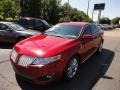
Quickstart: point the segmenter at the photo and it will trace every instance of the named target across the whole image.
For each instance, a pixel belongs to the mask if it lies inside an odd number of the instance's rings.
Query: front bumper
[[[12,65],[14,70],[16,74],[25,80],[26,80],[33,83],[43,85],[49,84],[49,83],[58,81],[62,79],[62,77],[64,69],[64,65],[62,61],[58,61],[50,64],[48,65],[43,66],[35,65],[31,65],[27,67],[24,67],[19,65],[15,63],[11,60]]]

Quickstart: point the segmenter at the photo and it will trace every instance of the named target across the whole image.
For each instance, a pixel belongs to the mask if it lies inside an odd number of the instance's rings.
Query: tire
[[[79,62],[79,58],[77,57],[73,57],[69,62],[64,72],[64,78],[65,82],[67,79],[67,81],[73,79],[77,72],[78,70],[79,64],[78,60]]]
[[[103,46],[103,42],[101,42],[98,48],[97,52],[99,55],[102,51]]]

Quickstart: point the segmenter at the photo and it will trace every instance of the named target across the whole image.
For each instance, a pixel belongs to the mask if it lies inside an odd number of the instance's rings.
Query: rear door
[[[92,31],[93,38],[94,42],[93,41],[94,49],[95,51],[98,47],[100,43],[100,34],[99,30],[96,25],[95,26],[94,24],[90,26]]]
[[[81,45],[80,53],[82,58],[82,60],[86,60],[93,52],[94,51],[93,46],[94,41],[93,41],[92,37],[91,39],[86,39],[82,38],[81,40],[82,40]],[[86,25],[84,28],[83,33],[82,31],[82,36],[83,38],[83,35],[87,34],[92,35],[92,34],[91,30],[90,25]]]

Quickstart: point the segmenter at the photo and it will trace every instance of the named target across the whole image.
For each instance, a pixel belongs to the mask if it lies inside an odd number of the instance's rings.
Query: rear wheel
[[[79,58],[77,57],[75,57],[71,59],[66,69],[65,68],[64,76],[64,80],[69,80],[73,78],[74,78],[74,77],[76,74],[78,70],[79,62],[78,63]]]
[[[103,42],[101,42],[98,48],[97,52],[100,53],[102,52],[103,44]]]

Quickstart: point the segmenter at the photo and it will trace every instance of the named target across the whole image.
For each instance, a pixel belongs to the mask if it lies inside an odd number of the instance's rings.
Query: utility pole
[[[88,4],[87,11],[87,17],[89,13],[89,12],[90,0],[88,0]]]
[[[94,4],[94,10],[99,11],[98,17],[98,21],[97,24],[101,23],[100,22],[101,15],[102,9],[103,11],[105,7],[105,3],[101,3],[97,4]]]
[[[101,13],[102,10],[99,10],[98,19],[98,25],[100,23]]]
[[[94,10],[93,8],[92,15],[92,21],[93,19],[94,14]]]

